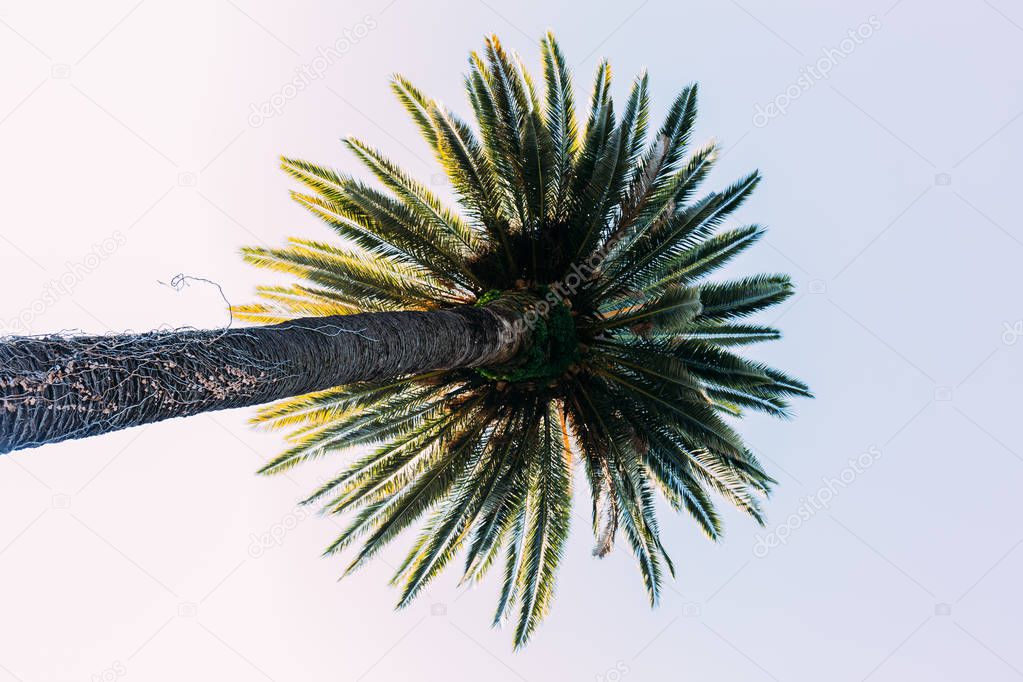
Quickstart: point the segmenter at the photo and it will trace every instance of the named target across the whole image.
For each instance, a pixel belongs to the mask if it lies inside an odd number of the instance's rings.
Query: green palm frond
[[[605,556],[622,535],[636,557],[648,598],[656,605],[666,576],[675,574],[654,509],[658,494],[676,511],[688,513],[711,540],[722,536],[721,499],[763,523],[762,502],[773,482],[734,428],[734,418],[749,410],[788,418],[793,398],[811,396],[807,385],[779,370],[735,353],[740,346],[780,338],[778,330],[747,319],[789,298],[794,288],[786,275],[761,274],[715,283],[704,279],[760,240],[765,230],[759,225],[723,227],[760,182],[756,171],[718,192],[698,195],[717,158],[714,144],[693,147],[698,88],[690,84],[673,100],[660,127],[650,122],[650,81],[645,72],[635,79],[620,109],[614,108],[610,65],[601,62],[580,124],[569,65],[552,33],[540,40],[542,77],[538,82],[493,35],[469,59],[465,83],[472,117],[468,123],[398,74],[390,84],[450,181],[459,206],[452,207],[372,146],[351,136],[344,143],[376,180],[372,185],[341,172],[285,156],[282,168],[303,186],[293,197],[332,229],[340,243],[294,238],[284,247],[244,249],[246,261],[296,278],[292,284],[259,288],[259,303],[232,308],[239,318],[260,322],[360,312],[443,309],[458,305],[507,305],[534,314],[527,347],[509,366],[441,371],[320,391],[262,408],[253,423],[287,431],[288,448],[260,470],[271,474],[332,453],[348,458],[344,467],[305,500],[347,518],[347,526],[325,553],[351,552],[346,573],[363,565],[408,528],[419,530],[392,580],[404,608],[461,554],[462,581],[478,582],[500,564],[495,626],[512,620],[515,646],[526,643],[550,609],[570,527],[573,467],[584,466],[590,493],[596,556]]]

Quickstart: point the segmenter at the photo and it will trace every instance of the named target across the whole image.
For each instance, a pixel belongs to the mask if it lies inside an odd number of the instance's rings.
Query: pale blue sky
[[[1023,237],[1016,210],[1023,115],[1023,8],[1007,0],[836,2],[515,2],[309,2],[285,5],[263,0],[130,1],[54,7],[0,3],[0,153],[4,206],[1,322],[20,317],[34,333],[70,328],[99,331],[226,323],[219,295],[196,287],[177,294],[157,284],[180,272],[217,279],[231,301],[245,301],[264,276],[239,263],[238,246],[327,233],[287,200],[288,182],[275,166],[279,152],[351,168],[337,138],[351,132],[376,144],[427,181],[437,169],[387,88],[387,75],[398,70],[457,110],[467,111],[460,84],[465,57],[492,30],[536,66],[536,41],[547,27],[555,29],[584,93],[599,56],[612,60],[619,97],[638,70],[648,68],[658,115],[686,82],[700,81],[702,106],[695,140],[717,137],[725,152],[707,187],[721,186],[755,167],[766,179],[735,219],[769,226],[767,241],[735,263],[730,272],[785,271],[797,281],[799,295],[762,318],[783,327],[785,340],[755,349],[757,355],[807,380],[819,397],[798,403],[792,423],[752,416],[741,426],[778,480],[765,530],[730,512],[725,541],[712,546],[686,518],[662,515],[665,540],[680,570],[660,607],[651,612],[627,547],[600,562],[592,557],[583,496],[552,614],[525,651],[512,653],[509,633],[488,630],[497,582],[462,595],[448,575],[406,613],[391,612],[389,555],[339,584],[340,564],[317,557],[337,529],[331,522],[298,514],[293,504],[332,463],[266,481],[251,473],[281,446],[279,436],[250,430],[245,410],[174,422],[0,458],[0,682],[117,676],[129,679],[552,680],[795,680],[1016,679],[1023,675],[1018,494],[1023,481],[1023,437],[1017,429],[1023,325],[1018,269]],[[49,285],[118,231],[125,240],[62,294],[40,304]],[[341,46],[323,73],[308,77],[319,47]],[[274,103],[271,115],[252,118],[263,103]]]

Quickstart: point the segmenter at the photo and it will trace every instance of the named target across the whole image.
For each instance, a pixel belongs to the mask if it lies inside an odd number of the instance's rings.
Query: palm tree
[[[657,603],[664,571],[673,572],[654,513],[655,490],[676,510],[688,512],[712,540],[722,532],[711,494],[715,492],[762,523],[759,501],[773,481],[725,419],[747,409],[787,417],[790,396],[810,396],[805,384],[775,369],[737,355],[731,348],[780,337],[777,329],[743,321],[793,293],[787,275],[759,275],[720,283],[702,280],[762,237],[761,226],[720,227],[758,185],[756,171],[718,192],[697,198],[697,188],[715,162],[714,144],[690,150],[698,87],[681,90],[659,130],[649,131],[648,76],[638,76],[620,113],[612,107],[610,66],[600,63],[583,127],[579,129],[569,69],[552,34],[541,40],[544,91],[540,94],[521,63],[490,36],[482,53],[471,53],[466,82],[475,128],[397,75],[391,84],[449,177],[463,210],[456,212],[376,150],[353,137],[345,143],[383,187],[310,163],[285,157],[282,167],[305,187],[293,196],[343,239],[336,244],[294,238],[283,248],[247,248],[246,261],[299,277],[300,283],[260,288],[261,303],[234,308],[236,316],[264,326],[133,335],[6,338],[0,346],[0,450],[7,451],[210,410],[279,401],[258,410],[255,423],[288,430],[288,448],[260,470],[276,474],[309,459],[371,445],[305,500],[351,520],[326,553],[333,554],[360,543],[346,571],[362,566],[390,541],[422,518],[421,530],[394,577],[404,607],[462,550],[464,581],[480,581],[502,553],[503,576],[494,624],[513,617],[515,646],[525,644],[550,606],[570,521],[572,466],[582,464],[589,480],[596,556],[606,556],[621,533],[636,556],[650,602]]]

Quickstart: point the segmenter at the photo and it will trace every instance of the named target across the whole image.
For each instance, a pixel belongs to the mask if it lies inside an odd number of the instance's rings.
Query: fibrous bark
[[[254,405],[358,381],[373,381],[434,370],[502,364],[513,358],[522,344],[523,330],[509,310],[466,306],[444,310],[375,313],[300,319],[276,325],[239,329],[167,331],[106,336],[74,336],[58,335],[0,338],[0,453],[75,438],[80,438],[170,418],[229,408]]]

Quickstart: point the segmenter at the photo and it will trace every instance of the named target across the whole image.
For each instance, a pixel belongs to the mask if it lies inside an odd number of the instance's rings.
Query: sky
[[[1023,436],[1017,427],[1023,360],[1023,313],[1018,276],[1023,234],[1016,212],[1023,119],[1023,8],[1007,0],[818,2],[620,0],[587,3],[381,0],[281,3],[264,0],[0,3],[0,185],[3,199],[0,334],[222,326],[231,322],[218,289],[209,285],[169,286],[178,273],[217,281],[230,303],[249,302],[256,283],[282,282],[241,262],[240,246],[280,244],[289,235],[327,240],[329,232],[290,201],[280,153],[355,170],[338,138],[351,133],[369,141],[442,193],[448,191],[426,147],[386,85],[398,71],[461,114],[469,109],[460,85],[467,53],[494,31],[538,73],[538,39],[553,28],[573,66],[581,100],[600,57],[611,59],[619,99],[642,68],[650,72],[655,121],[687,82],[701,83],[696,141],[718,139],[724,153],[706,187],[721,187],[757,167],[765,180],[732,221],[767,225],[768,237],[725,273],[789,272],[799,293],[760,319],[783,328],[785,339],[750,351],[808,381],[818,397],[798,402],[789,423],[753,415],[740,426],[777,481],[764,529],[729,511],[724,541],[713,545],[685,518],[662,513],[663,538],[679,570],[657,609],[649,609],[638,570],[624,543],[607,559],[592,558],[584,481],[552,612],[525,651],[512,651],[510,631],[489,628],[499,576],[467,592],[446,574],[408,610],[392,611],[398,593],[387,585],[401,545],[339,583],[343,561],[319,557],[339,527],[295,503],[342,462],[328,460],[270,479],[253,472],[282,447],[280,435],[254,430],[245,409],[174,421],[0,457],[0,680],[444,680],[794,680],[1017,679],[1022,676],[1023,551],[1017,499],[1023,480]]]

